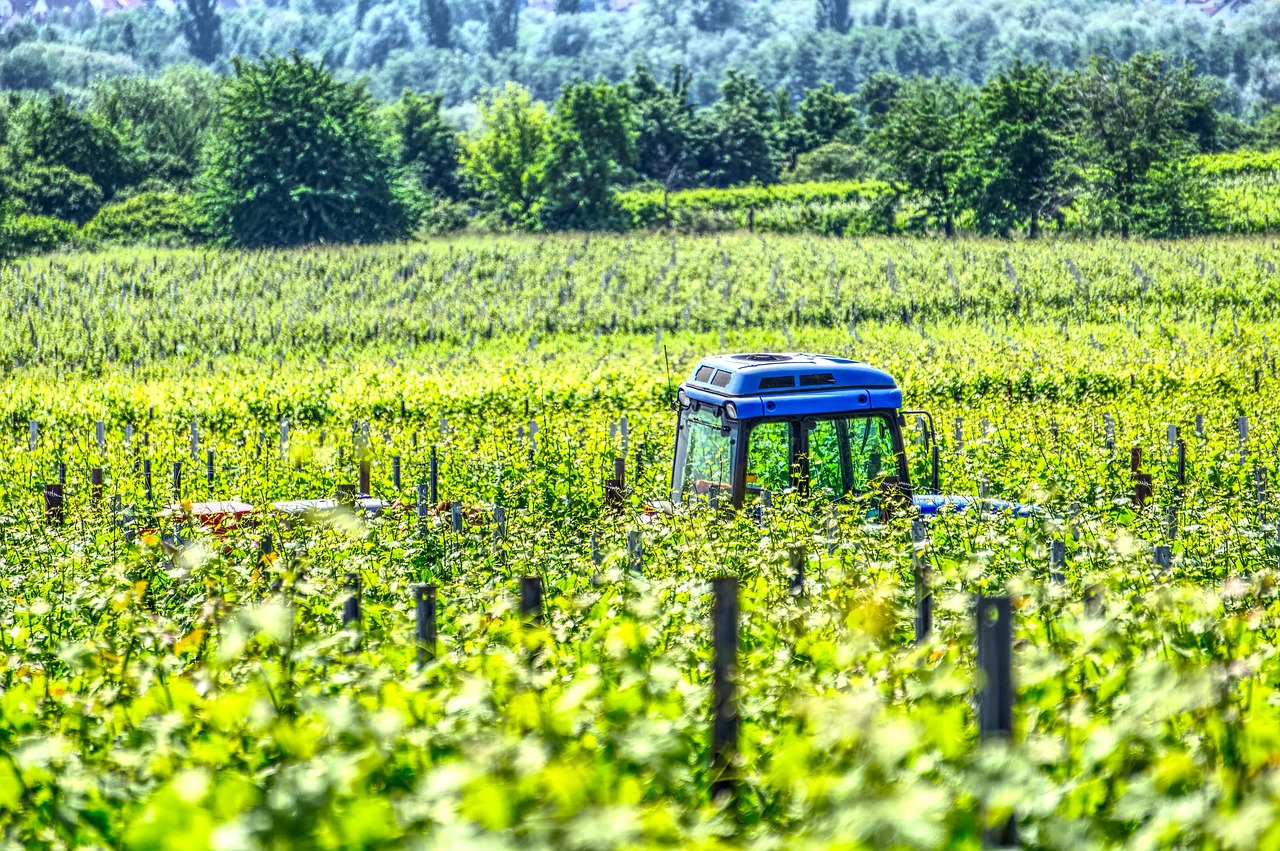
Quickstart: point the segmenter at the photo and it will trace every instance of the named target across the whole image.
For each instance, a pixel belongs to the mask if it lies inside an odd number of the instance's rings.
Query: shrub
[[[436,235],[460,231],[467,227],[471,223],[472,211],[470,207],[463,203],[446,200],[436,201],[425,210],[419,221],[418,229],[420,233]]]
[[[94,242],[101,242],[158,245],[187,245],[208,240],[207,224],[193,197],[173,192],[145,192],[119,203],[106,205],[84,228],[84,238]]]
[[[618,203],[630,217],[634,227],[643,228],[658,226],[668,222],[679,230],[696,221],[698,230],[719,230],[728,227],[748,227],[754,219],[757,223],[766,218],[777,218],[783,210],[791,210],[795,216],[810,215],[801,211],[808,207],[818,217],[832,206],[863,205],[870,210],[874,201],[890,193],[889,187],[879,181],[792,184],[724,189],[697,189],[665,194],[660,190],[631,190],[617,194]]]
[[[783,175],[784,183],[806,183],[840,181],[858,181],[870,178],[876,169],[874,161],[859,147],[840,142],[832,142],[798,156],[795,166]]]
[[[0,257],[8,258],[54,250],[78,242],[78,229],[74,224],[49,216],[20,214],[0,219]]]
[[[28,213],[38,216],[51,217],[81,225],[93,218],[102,205],[103,193],[90,177],[59,165],[46,166],[34,165],[21,170],[13,187],[14,196],[21,201]]]

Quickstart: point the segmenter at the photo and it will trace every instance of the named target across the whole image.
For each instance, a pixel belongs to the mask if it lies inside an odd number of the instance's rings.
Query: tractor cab
[[[679,420],[672,479],[672,502],[710,501],[739,507],[771,503],[774,495],[786,491],[838,501],[873,491],[910,502],[913,495],[903,438],[902,393],[892,376],[867,364],[839,357],[817,355],[756,353],[704,358],[678,390]],[[932,475],[935,492],[937,471]]]

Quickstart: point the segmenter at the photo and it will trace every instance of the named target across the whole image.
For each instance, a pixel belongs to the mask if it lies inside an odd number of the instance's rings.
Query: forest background
[[[738,228],[845,235],[900,232],[1180,236],[1228,230],[1272,230],[1280,216],[1280,94],[1280,4],[1258,3],[1231,17],[1168,5],[1103,2],[894,2],[693,0],[597,4],[583,0],[422,0],[417,4],[291,0],[240,7],[214,0],[177,0],[102,15],[87,3],[9,21],[0,43],[0,252],[8,254],[103,243],[274,245],[378,241],[461,229],[598,230],[667,227],[684,232]]]

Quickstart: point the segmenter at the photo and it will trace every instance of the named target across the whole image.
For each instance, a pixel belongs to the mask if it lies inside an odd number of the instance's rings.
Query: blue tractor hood
[[[957,495],[922,494],[913,496],[913,503],[923,517],[929,517],[949,511],[964,512],[977,507],[980,502],[984,503],[987,510],[996,513],[1008,512],[1017,517],[1028,517],[1038,513],[1039,509],[1032,505],[1027,505],[992,499],[980,500],[976,497]]]

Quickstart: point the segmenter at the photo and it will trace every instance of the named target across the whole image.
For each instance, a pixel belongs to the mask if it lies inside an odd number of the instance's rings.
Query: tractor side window
[[[733,439],[734,430],[722,426],[719,419],[703,415],[691,415],[687,421],[687,451],[682,478],[683,486],[682,495],[695,494],[706,498],[715,486],[727,501],[732,485]]]
[[[758,495],[767,491],[778,493],[791,486],[791,446],[790,423],[785,421],[756,423],[752,428],[749,436],[746,481],[747,494]]]
[[[848,433],[848,420],[818,420],[809,431],[809,485],[812,495],[838,499],[852,489],[852,478],[842,461],[842,448],[847,446],[847,440],[842,438]]]
[[[864,493],[880,475],[898,475],[898,466],[891,429],[887,420],[879,416],[817,420],[808,431],[810,489],[816,495],[825,493],[828,497],[840,497],[850,493]]]

